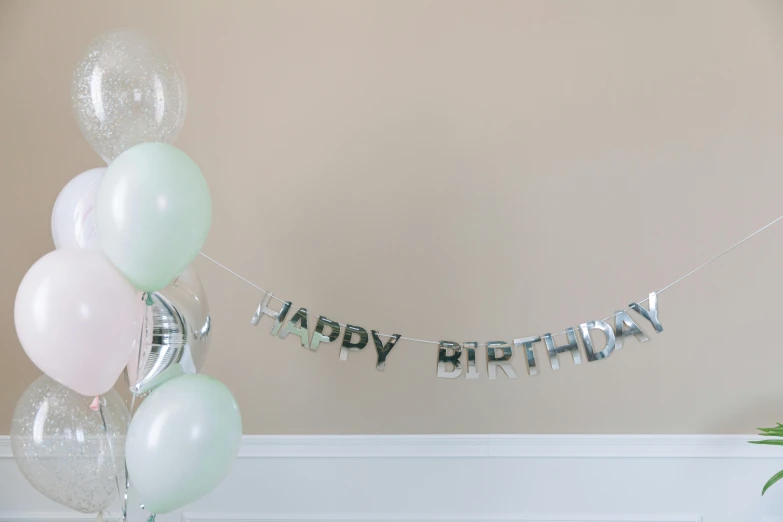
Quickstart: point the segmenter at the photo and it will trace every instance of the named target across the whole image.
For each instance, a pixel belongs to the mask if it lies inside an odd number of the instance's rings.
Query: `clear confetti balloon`
[[[23,475],[38,491],[57,502],[82,513],[97,513],[107,508],[118,495],[118,487],[124,486],[124,440],[129,413],[120,395],[114,389],[100,397],[97,404],[90,398],[79,394],[43,375],[29,386],[17,403],[12,420],[11,435],[12,450],[17,464]]]
[[[177,137],[183,125],[187,106],[187,91],[184,77],[176,61],[139,31],[124,29],[112,31],[101,36],[92,43],[74,71],[71,91],[73,107],[82,133],[95,151],[108,163],[133,145],[146,142],[161,142],[172,143]]]

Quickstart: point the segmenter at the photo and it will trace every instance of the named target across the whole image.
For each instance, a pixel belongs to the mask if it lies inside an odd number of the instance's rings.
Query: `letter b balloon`
[[[230,391],[219,381],[201,374],[180,376],[163,383],[146,398],[132,418],[126,441],[126,464],[131,482],[145,508],[155,514],[168,513],[195,501],[211,491],[226,477],[238,453],[241,440],[242,423],[239,409]]]
[[[148,292],[161,290],[173,281],[197,256],[207,237],[211,223],[211,198],[207,184],[198,167],[184,152],[170,145],[162,143],[143,143],[130,148],[114,160],[109,166],[99,188],[96,204],[96,224],[101,247],[109,258],[136,288]]]

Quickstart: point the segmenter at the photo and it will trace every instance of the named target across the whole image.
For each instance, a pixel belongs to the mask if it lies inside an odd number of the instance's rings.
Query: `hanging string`
[[[145,311],[142,321],[137,359],[136,372],[137,379],[141,372],[141,365],[142,351],[147,337],[148,313],[153,303],[150,294],[146,292],[142,296],[142,301],[144,301]],[[125,461],[124,472],[124,492],[121,496],[122,502],[121,511],[122,515],[121,522],[127,522],[128,503],[129,499],[130,483],[129,475],[127,467],[127,461]],[[134,412],[137,395],[138,394],[132,391],[129,407],[128,421],[126,427],[126,438]],[[136,383],[130,383],[130,377],[125,369],[128,377],[128,382],[132,385]]]
[[[219,267],[263,293],[268,293],[266,290],[252,282],[201,251],[200,255]],[[432,344],[439,344],[439,342],[405,337],[401,337],[398,339],[414,342]],[[281,303],[285,303],[285,300],[279,298],[272,293],[271,297]],[[313,312],[308,311],[306,315],[316,318],[320,315]],[[379,336],[389,338],[394,336],[389,334],[378,333]],[[338,323],[342,328],[346,327],[346,324]]]
[[[122,506],[121,508],[122,516],[121,522],[127,522],[127,516],[129,496],[130,486],[130,481],[127,466],[127,461],[125,461],[124,480],[124,492],[122,496]],[[126,436],[129,428],[133,413],[136,398],[136,394],[133,393],[130,401],[128,423],[126,427]]]
[[[711,258],[707,261],[664,287],[655,293],[660,294],[670,289],[692,275],[714,262],[760,233],[783,219],[783,214],[752,233]],[[268,293],[264,289],[201,251],[200,255],[214,264],[263,293]],[[399,337],[402,340],[419,343],[432,344],[440,344],[440,342],[406,337]],[[613,318],[619,312],[615,312],[601,320],[606,321]],[[286,301],[271,294],[271,297],[281,303]],[[318,317],[318,314],[308,311],[307,315],[313,317]],[[649,297],[636,302],[641,304],[649,301]],[[564,330],[551,335],[562,335],[568,332]],[[378,335],[382,337],[393,337],[392,335],[379,333]],[[631,309],[627,307],[620,312],[627,312]],[[345,324],[339,323],[341,327],[345,327]],[[479,346],[485,346],[485,343],[480,343]]]
[[[100,414],[103,429],[106,436],[109,450],[115,474],[115,481],[118,494],[118,497],[122,497],[122,493],[120,485],[119,474],[117,468],[117,459],[118,457],[115,453],[112,436],[109,432],[104,413],[102,404],[99,397],[95,397],[98,401],[98,410]],[[103,521],[103,513],[101,512],[98,516],[98,520]],[[123,511],[123,517],[125,517],[125,511]]]
[[[705,267],[736,248],[779,221],[783,219],[783,215],[779,217],[762,227],[743,239],[737,242],[725,250],[721,252],[706,262],[686,274],[663,288],[657,292],[659,294],[671,288],[688,277]]]

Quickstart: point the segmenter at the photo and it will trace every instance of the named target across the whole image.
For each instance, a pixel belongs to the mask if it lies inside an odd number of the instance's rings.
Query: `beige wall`
[[[16,340],[11,313],[16,287],[30,264],[51,249],[50,208],[59,190],[73,175],[102,163],[79,134],[69,104],[70,70],[89,41],[104,30],[124,26],[143,28],[175,53],[187,74],[190,96],[188,120],[178,144],[202,166],[214,196],[214,221],[206,252],[280,295],[339,320],[412,337],[491,340],[538,334],[600,317],[664,285],[783,212],[783,11],[767,3],[665,2],[136,2],[0,2],[0,267],[0,432],[7,432],[14,402],[37,373]],[[400,342],[383,373],[375,371],[372,347],[340,364],[336,346],[325,345],[316,355],[300,348],[295,337],[280,341],[248,323],[260,295],[202,260],[197,261],[213,308],[215,338],[205,371],[225,381],[241,401],[246,433],[708,433],[745,432],[783,419],[783,356],[779,296],[783,288],[783,223],[661,296],[661,315],[666,331],[644,346],[633,341],[606,361],[576,367],[564,358],[561,370],[516,380],[476,381],[435,379],[435,348]]]

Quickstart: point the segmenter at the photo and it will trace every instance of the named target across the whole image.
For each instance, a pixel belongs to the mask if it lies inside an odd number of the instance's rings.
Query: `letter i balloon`
[[[204,287],[192,264],[207,238],[211,223],[211,200],[208,185],[198,166],[186,153],[172,145],[183,124],[188,97],[182,72],[175,60],[139,31],[119,30],[102,35],[93,42],[74,71],[72,90],[73,108],[83,135],[109,166],[89,170],[70,180],[54,203],[51,224],[55,250],[40,258],[28,271],[18,288],[14,309],[16,331],[23,349],[44,375],[30,385],[15,408],[11,434],[14,456],[22,473],[37,490],[57,502],[84,513],[101,513],[119,499],[122,504],[121,519],[126,522],[128,497],[154,514],[173,512],[209,493],[229,474],[241,441],[241,414],[229,389],[217,380],[199,374],[210,346],[212,322]],[[132,395],[128,406],[113,388],[124,371]],[[126,489],[126,468],[131,490]]]

